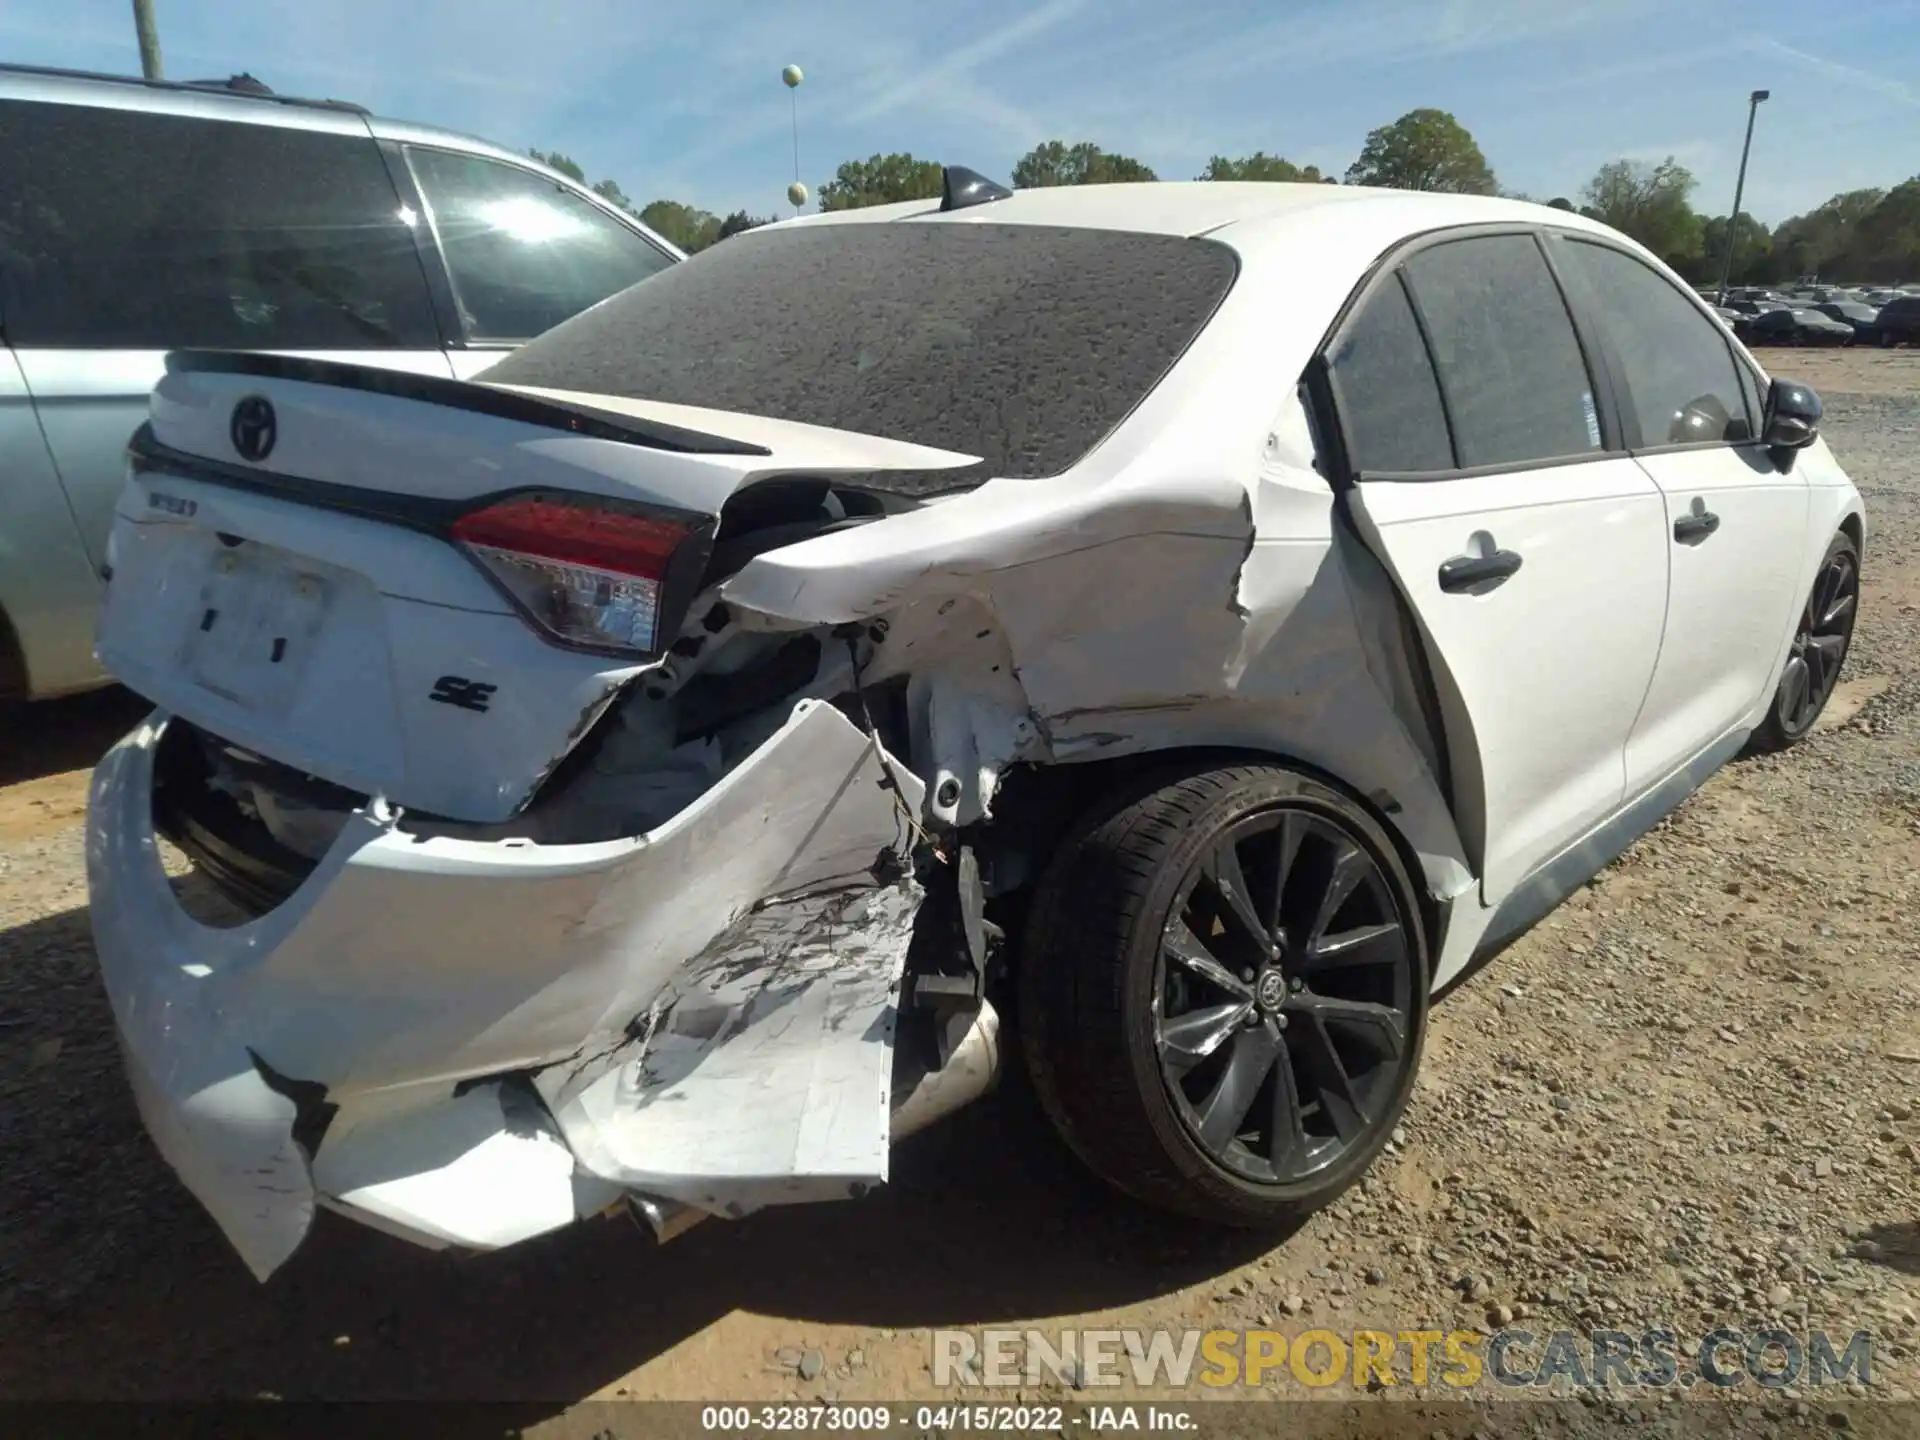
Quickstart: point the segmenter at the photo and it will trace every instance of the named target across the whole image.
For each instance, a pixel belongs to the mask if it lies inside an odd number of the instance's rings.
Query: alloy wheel
[[[1190,1134],[1213,1161],[1244,1181],[1274,1186],[1303,1180],[1360,1145],[1391,1106],[1414,1055],[1415,950],[1383,868],[1360,842],[1331,817],[1285,804],[1243,817],[1222,831],[1185,877],[1162,931],[1152,1010],[1155,1046],[1163,1082]]]
[[[1782,679],[1777,702],[1780,724],[1795,735],[1810,727],[1825,705],[1838,678],[1849,647],[1858,599],[1859,575],[1856,557],[1848,550],[1837,548],[1816,580],[1799,621]]]

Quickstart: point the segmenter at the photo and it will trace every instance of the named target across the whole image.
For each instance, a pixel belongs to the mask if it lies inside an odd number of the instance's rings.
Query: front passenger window
[[[1641,447],[1696,443],[1727,443],[1752,439],[1755,428],[1727,338],[1721,329],[1652,268],[1618,249],[1569,237],[1562,253],[1593,294],[1596,312],[1622,370],[1627,396],[1638,420]],[[1766,316],[1753,323],[1760,334],[1771,328]]]

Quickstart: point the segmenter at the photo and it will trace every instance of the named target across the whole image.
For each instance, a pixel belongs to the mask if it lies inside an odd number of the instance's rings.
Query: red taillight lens
[[[564,644],[645,653],[658,649],[661,595],[671,559],[694,530],[690,524],[584,498],[517,496],[462,517],[453,524],[451,533],[540,627]]]

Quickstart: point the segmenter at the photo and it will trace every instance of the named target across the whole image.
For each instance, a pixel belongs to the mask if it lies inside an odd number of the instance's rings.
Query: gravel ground
[[[492,1258],[436,1256],[328,1218],[274,1283],[258,1288],[149,1147],[127,1094],[88,942],[79,827],[86,765],[137,710],[116,693],[42,709],[0,753],[0,1397],[500,1398],[556,1434],[607,1432],[611,1398],[943,1398],[927,1372],[930,1327],[1271,1326],[1281,1329],[1676,1329],[1683,1351],[1713,1327],[1875,1332],[1871,1391],[1737,1390],[1732,1405],[1647,1406],[1692,1433],[1840,1428],[1892,1435],[1920,1432],[1920,1411],[1888,1408],[1920,1386],[1920,748],[1920,353],[1796,355],[1786,368],[1827,395],[1826,434],[1870,506],[1864,605],[1844,688],[1817,735],[1787,756],[1737,761],[1629,854],[1435,1012],[1422,1081],[1394,1149],[1359,1188],[1282,1243],[1216,1240],[1114,1203],[1078,1173],[1030,1113],[1020,1084],[903,1148],[893,1184],[868,1202],[704,1226],[661,1250],[621,1222],[598,1222]],[[1643,1423],[1631,1406],[1507,1410],[1497,1433],[1594,1433]],[[1390,1414],[1365,1404],[1320,1433],[1376,1434]],[[1264,1394],[1354,1397],[1269,1378]],[[1387,1397],[1458,1398],[1397,1383]],[[1414,1433],[1456,1433],[1439,1410]],[[1028,1397],[1107,1398],[1040,1385]]]

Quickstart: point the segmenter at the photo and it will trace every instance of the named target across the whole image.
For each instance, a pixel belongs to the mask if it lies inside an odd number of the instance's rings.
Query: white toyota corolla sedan
[[[1845,662],[1859,589],[1863,504],[1818,434],[1818,398],[1764,372],[1685,285],[1633,242],[1573,214],[1505,200],[1316,185],[1171,183],[1010,192],[956,168],[941,199],[802,219],[736,237],[579,315],[468,383],[257,355],[176,353],[131,453],[98,649],[111,671],[158,708],[99,765],[87,825],[93,927],[134,1090],[156,1143],[262,1279],[290,1256],[322,1205],[425,1245],[493,1249],[617,1208],[669,1235],[695,1218],[858,1194],[887,1177],[890,1144],[984,1092],[1000,1069],[1003,1011],[1052,1121],[1093,1170],[1133,1196],[1223,1225],[1278,1226],[1329,1200],[1373,1162],[1409,1099],[1431,997],[1534,923],[1745,747],[1784,747],[1808,733]],[[162,836],[185,852],[224,907],[214,914],[163,872]]]

